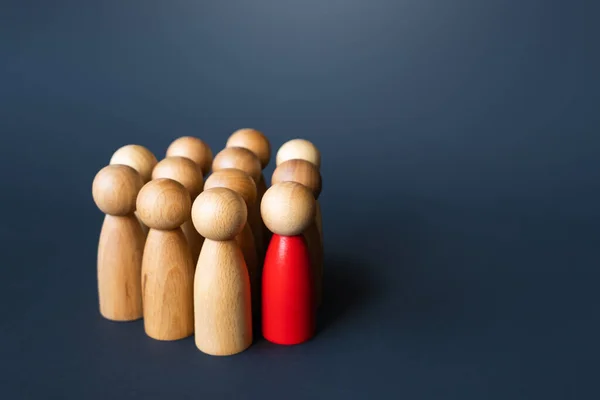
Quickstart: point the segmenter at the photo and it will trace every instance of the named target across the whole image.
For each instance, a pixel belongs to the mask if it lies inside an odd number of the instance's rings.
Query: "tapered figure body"
[[[190,159],[178,156],[169,156],[159,162],[155,167],[152,174],[153,179],[167,178],[172,179],[182,184],[190,194],[191,202],[200,194],[204,186],[204,181],[201,169],[197,164]],[[190,218],[185,221],[181,227],[189,246],[192,257],[194,268],[196,264],[204,239],[193,226],[190,213]]]
[[[212,167],[214,172],[223,169],[228,169],[232,168],[242,170],[251,176],[257,186],[259,182],[262,171],[260,161],[254,153],[246,148],[240,147],[227,147],[215,156]],[[266,245],[264,241],[262,224],[260,213],[260,203],[256,202],[254,206],[248,209],[248,222],[253,234],[258,255],[260,261],[264,256]]]
[[[247,349],[253,342],[250,278],[241,249],[236,240],[247,221],[247,211],[243,198],[232,190],[220,186],[204,190],[196,199],[192,208],[192,219],[195,227],[205,239],[197,264],[194,280],[194,302],[195,342],[198,349],[207,354],[217,356],[225,356],[239,353]]]
[[[300,183],[309,189],[314,195],[316,208],[315,213],[317,216],[319,209],[318,198],[321,192],[322,184],[321,176],[317,167],[313,164],[305,160],[299,159],[292,159],[283,162],[278,165],[273,174],[272,179],[273,184],[289,181]],[[324,255],[321,236],[319,231],[317,217],[314,221],[303,233],[304,237],[308,246],[314,275],[315,285],[316,304],[318,308],[322,302],[323,261]]]
[[[161,178],[150,181],[142,188],[137,199],[137,208],[141,219],[150,228],[145,245],[142,267],[142,287],[144,311],[144,327],[147,335],[154,339],[168,341],[181,339],[189,336],[194,332],[193,315],[193,277],[194,271],[191,253],[181,227],[184,221],[190,219],[191,202],[189,194],[183,185],[171,179]]]
[[[110,165],[126,165],[131,167],[137,171],[140,174],[143,184],[146,184],[149,180],[150,182],[153,169],[157,163],[157,159],[151,151],[142,145],[129,144],[118,149],[112,156],[110,160]],[[148,231],[148,227],[140,220],[136,211],[136,216],[142,228],[144,235],[147,235]]]
[[[261,204],[261,212],[266,225],[273,233],[265,258],[262,281],[262,332],[265,339],[278,344],[291,345],[302,343],[311,339],[314,335],[316,324],[316,312],[313,269],[311,265],[308,247],[303,235],[304,231],[315,222],[315,199],[310,190],[298,183],[289,181],[276,184],[267,190]]]
[[[100,312],[103,317],[115,321],[130,321],[142,318],[141,270],[143,250],[145,237],[142,228],[134,214],[136,198],[143,184],[142,180],[138,172],[129,166],[121,165],[109,165],[98,172],[93,182],[92,194],[97,207],[106,214],[100,235],[98,248],[97,269],[98,291]]]
[[[260,315],[260,273],[263,265],[259,265],[259,260],[252,231],[249,224],[247,222],[240,233],[236,236],[236,240],[242,251],[249,275],[252,295],[252,306],[253,320],[256,325],[260,325],[260,320],[256,320]],[[246,173],[237,169],[229,168],[216,171],[206,180],[205,187],[207,189],[222,187],[231,189],[242,197],[248,209],[255,207],[257,193],[255,184],[251,177]]]

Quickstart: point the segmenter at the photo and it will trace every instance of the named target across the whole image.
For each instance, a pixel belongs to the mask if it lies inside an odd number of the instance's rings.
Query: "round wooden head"
[[[273,185],[281,182],[290,181],[299,183],[311,190],[317,200],[322,190],[322,182],[321,175],[318,168],[313,164],[305,160],[297,159],[292,159],[279,164],[275,170],[272,176],[271,182]]]
[[[204,183],[202,172],[200,167],[195,162],[190,159],[178,156],[170,156],[160,161],[155,167],[152,174],[152,179],[167,178],[174,180],[182,184],[188,191],[192,199],[195,199],[203,189]]]
[[[259,159],[263,170],[269,163],[271,156],[271,147],[268,138],[261,132],[257,130],[248,128],[244,128],[236,131],[230,136],[226,144],[226,147],[240,147],[248,149],[254,153]]]
[[[202,140],[198,138],[189,136],[183,136],[172,142],[167,149],[166,153],[166,157],[177,156],[188,158],[195,162],[201,169],[203,176],[207,176],[210,171],[213,160],[213,154],[209,146]]]
[[[183,185],[174,180],[166,178],[161,178],[149,181],[141,190],[138,195],[137,202],[137,209],[138,215],[144,224],[153,229],[164,230],[171,230],[180,227],[184,222],[190,218],[191,203],[190,194]]]
[[[257,197],[257,190],[256,185],[251,177],[243,171],[231,168],[214,171],[205,183],[205,189],[209,189],[218,187],[222,187],[230,189],[239,194],[244,200],[247,207],[251,207],[255,204]]]
[[[122,216],[130,214],[134,212],[136,208],[136,199],[140,190],[144,184],[140,175],[136,170],[131,167],[124,165],[117,164],[104,167],[97,173],[93,181],[92,188],[92,193],[94,201],[98,208],[104,213],[115,216]]]
[[[157,159],[151,151],[144,146],[131,144],[119,148],[113,155],[110,160],[109,164],[113,165],[118,164],[130,166],[136,170],[140,175],[144,183],[148,182],[151,178],[152,171],[157,163]]]
[[[279,149],[276,156],[276,164],[277,166],[286,161],[293,159],[302,159],[310,162],[320,168],[321,158],[320,152],[312,142],[304,139],[293,139],[283,144]]]
[[[275,184],[266,191],[261,202],[261,214],[264,222],[268,229],[274,233],[285,236],[293,236],[301,234],[315,221],[316,207],[316,201],[311,191],[306,187],[296,182],[287,181]]]
[[[192,207],[192,220],[195,228],[204,238],[216,241],[224,241],[233,240],[242,230],[247,220],[247,210],[243,198],[233,190],[221,187],[212,188],[204,190],[195,200]]]
[[[259,180],[262,173],[262,170],[260,162],[257,156],[251,151],[245,148],[239,147],[227,147],[217,154],[213,162],[213,171],[229,168],[239,169],[251,176],[255,183]]]

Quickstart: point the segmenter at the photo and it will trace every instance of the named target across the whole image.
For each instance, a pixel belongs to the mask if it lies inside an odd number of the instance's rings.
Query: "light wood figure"
[[[109,165],[100,170],[95,176],[92,187],[93,199],[100,210],[106,214],[100,235],[97,260],[97,277],[100,313],[104,318],[115,321],[129,321],[136,320],[142,317],[141,269],[145,235],[134,213],[136,205],[136,198],[143,185],[142,180],[138,172],[129,166],[121,165]]]
[[[142,288],[144,312],[144,326],[147,335],[153,339],[168,341],[181,339],[192,335],[194,330],[193,315],[193,279],[194,269],[190,250],[180,225],[190,218],[191,202],[189,194],[183,185],[171,179],[161,178],[150,181],[142,188],[137,199],[137,209],[142,220],[150,228],[145,245],[142,266]]]
[[[322,184],[321,174],[315,165],[305,160],[299,159],[292,159],[281,163],[275,170],[271,180],[273,185],[283,182],[292,181],[303,185],[309,189],[313,194],[315,198],[315,205],[317,208],[318,198],[321,192]],[[316,221],[307,228],[303,235],[307,242],[311,258],[311,265],[313,268],[315,283],[315,291],[317,308],[321,305],[323,293],[322,290],[323,282],[323,260],[324,254],[322,246],[322,239]]]
[[[205,239],[195,272],[194,286],[195,342],[198,349],[207,354],[217,356],[226,356],[242,352],[250,346],[253,340],[250,279],[241,249],[235,238],[239,235],[247,221],[247,211],[243,198],[232,190],[226,188],[216,187],[203,191],[196,199],[192,208],[192,219],[195,227]]]
[[[241,170],[229,168],[216,171],[206,180],[205,189],[221,187],[231,189],[242,197],[246,205],[247,209],[254,207],[257,199],[257,192],[255,183],[249,175]],[[236,239],[242,251],[249,275],[251,287],[253,319],[258,324],[257,318],[260,314],[260,271],[262,266],[260,265],[252,231],[249,224],[245,223],[242,232],[237,235]]]
[[[264,338],[277,344],[290,345],[299,344],[311,339],[315,332],[316,314],[314,276],[307,244],[303,234],[312,224],[314,227],[315,205],[314,195],[308,188],[296,182],[287,181],[272,185],[265,194],[261,206],[262,217],[273,234],[265,259],[262,284],[262,329]]]
[[[281,146],[276,155],[276,165],[278,166],[282,163],[294,159],[300,159],[305,160],[315,165],[320,171],[321,163],[321,154],[317,147],[310,141],[303,139],[292,139]],[[322,219],[320,206],[317,201],[316,223],[322,240],[323,240]]]
[[[229,137],[225,147],[241,147],[246,148],[254,153],[259,159],[263,171],[269,164],[271,157],[271,146],[267,137],[261,132],[255,129],[248,128],[244,128],[236,131]],[[266,181],[263,173],[262,172],[257,183],[257,206],[261,202],[267,187]],[[261,223],[263,228],[263,239],[265,250],[266,252],[266,245],[270,242],[271,233],[261,219]]]
[[[303,159],[312,163],[320,169],[321,165],[321,156],[320,152],[312,142],[304,139],[293,139],[281,145],[276,155],[276,164],[277,166],[283,162],[293,159]]]
[[[157,159],[151,151],[142,145],[129,144],[118,149],[111,157],[109,164],[114,165],[118,164],[130,166],[136,170],[140,175],[144,184],[151,180],[152,171],[157,163]],[[145,236],[147,235],[148,227],[140,221],[136,211],[136,216],[142,227]]]
[[[211,170],[213,159],[213,153],[209,146],[202,140],[198,138],[190,136],[183,136],[173,141],[166,150],[166,157],[175,156],[179,156],[191,159],[193,161],[201,168],[203,177],[207,177]]]
[[[167,178],[172,179],[182,184],[190,194],[191,202],[200,194],[204,186],[204,181],[201,169],[197,164],[190,159],[178,156],[170,156],[160,161],[155,167],[152,174],[153,179]],[[204,240],[193,226],[190,213],[190,219],[186,220],[181,227],[186,238],[191,252],[194,269]]]
[[[212,168],[214,172],[222,169],[231,168],[242,170],[251,176],[257,186],[262,172],[261,164],[257,156],[251,151],[245,148],[239,147],[227,147],[217,154],[214,159]],[[248,211],[248,219],[254,238],[259,258],[261,262],[266,248],[263,231],[263,225],[260,214],[260,203],[256,202],[254,207],[251,207]]]

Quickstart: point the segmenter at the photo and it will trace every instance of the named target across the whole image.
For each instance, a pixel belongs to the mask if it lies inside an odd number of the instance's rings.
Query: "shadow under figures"
[[[369,269],[365,262],[354,258],[332,255],[325,258],[324,263],[323,299],[322,304],[318,313],[317,326],[317,331],[321,332],[329,328],[346,314],[352,313],[367,305],[379,291],[374,281],[370,278],[368,273]]]

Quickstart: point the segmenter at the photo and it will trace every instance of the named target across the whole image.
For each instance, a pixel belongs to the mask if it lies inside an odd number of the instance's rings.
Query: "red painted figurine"
[[[311,339],[315,333],[316,321],[316,311],[313,269],[311,268],[309,251],[303,233],[315,220],[316,204],[312,191],[297,182],[282,182],[274,185],[266,191],[261,204],[261,213],[266,226],[272,231],[273,235],[268,247],[265,259],[262,278],[262,331],[264,338],[271,342],[284,345],[292,345],[302,343]]]

